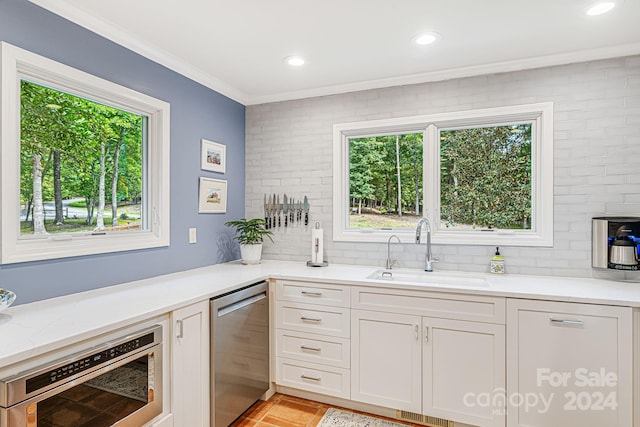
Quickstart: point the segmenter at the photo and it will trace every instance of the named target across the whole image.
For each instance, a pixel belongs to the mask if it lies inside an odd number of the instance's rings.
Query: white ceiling
[[[640,0],[620,0],[612,12],[599,16],[587,16],[585,10],[595,1],[587,0],[318,0],[96,0],[29,0],[77,23],[246,105],[481,74],[531,68],[640,53]],[[420,47],[412,42],[414,35],[427,30],[437,31],[441,37],[436,44]],[[289,67],[282,58],[294,54],[302,56],[308,61],[303,67]]]

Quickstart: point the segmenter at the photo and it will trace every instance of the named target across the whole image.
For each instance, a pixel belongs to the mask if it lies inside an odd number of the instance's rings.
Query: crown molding
[[[441,81],[459,78],[524,70],[640,54],[640,43],[636,43],[576,51],[550,55],[428,72],[397,77],[379,79],[300,90],[260,95],[250,95],[196,67],[154,45],[142,42],[123,29],[115,26],[65,3],[55,0],[27,0],[32,3],[52,12],[170,69],[246,106],[323,96],[390,87]]]
[[[138,39],[123,29],[67,4],[56,0],[27,0],[30,2],[64,18],[93,32],[113,42],[133,51],[169,69],[201,84],[225,96],[246,106],[249,99],[247,94],[196,67],[189,65],[183,60],[163,50],[155,45],[148,44]]]
[[[520,71],[553,66],[557,66],[640,54],[640,43],[634,43],[603,48],[592,49],[500,62],[442,70],[405,76],[365,81],[339,85],[335,85],[318,88],[257,96],[251,96],[246,105],[254,105],[291,100],[340,94],[381,88],[416,84],[449,80],[453,79],[483,75]]]

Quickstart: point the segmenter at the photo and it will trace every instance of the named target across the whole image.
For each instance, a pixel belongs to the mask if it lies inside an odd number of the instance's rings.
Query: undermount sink
[[[382,280],[392,282],[405,282],[414,284],[447,285],[477,287],[485,287],[489,285],[484,275],[480,274],[457,272],[428,272],[416,270],[409,270],[395,269],[389,270],[385,269],[381,269],[375,271],[367,277],[367,279]]]

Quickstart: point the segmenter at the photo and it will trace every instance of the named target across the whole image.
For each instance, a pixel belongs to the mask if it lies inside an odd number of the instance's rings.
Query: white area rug
[[[333,408],[329,408],[323,417],[317,425],[317,427],[407,427],[406,425],[379,419],[360,414],[341,410]]]

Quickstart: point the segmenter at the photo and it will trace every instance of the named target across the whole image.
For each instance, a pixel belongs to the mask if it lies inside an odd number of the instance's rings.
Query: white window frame
[[[415,229],[371,230],[349,229],[349,138],[389,134],[423,132],[423,188],[424,216],[428,217],[432,226],[432,242],[438,244],[494,245],[513,246],[553,246],[553,102],[501,107],[369,121],[335,124],[333,130],[333,241],[384,242],[394,233],[406,243],[415,241]],[[442,226],[440,215],[440,151],[439,140],[440,130],[474,126],[493,126],[526,122],[532,123],[532,214],[530,230],[452,230]]]
[[[6,43],[0,41],[0,168],[0,208],[1,263],[6,264],[168,246],[170,242],[170,208],[169,189],[170,107],[168,103],[108,81]],[[22,79],[42,83],[48,83],[54,88],[98,102],[117,107],[147,117],[148,138],[144,182],[147,212],[147,229],[134,232],[123,232],[95,235],[90,233],[52,234],[42,238],[20,238],[20,83]]]

